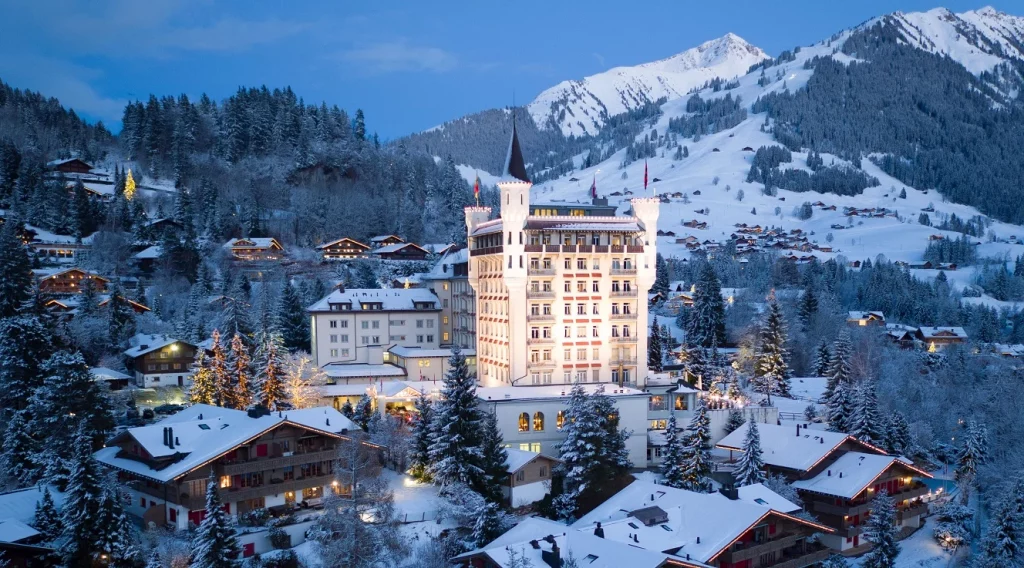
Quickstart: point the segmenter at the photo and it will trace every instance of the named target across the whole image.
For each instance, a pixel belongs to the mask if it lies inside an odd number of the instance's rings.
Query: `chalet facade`
[[[925,344],[929,351],[933,352],[941,350],[950,345],[964,344],[968,339],[968,335],[962,327],[919,327],[915,334],[915,338]]]
[[[375,248],[379,248],[392,245],[405,243],[404,239],[396,235],[379,235],[371,238],[370,243],[371,247]]]
[[[283,247],[275,238],[233,238],[223,245],[226,250],[237,260],[250,262],[259,261],[273,261],[280,260],[283,256]]]
[[[117,472],[117,478],[130,497],[125,509],[147,522],[181,531],[200,524],[205,516],[205,496],[211,471],[217,480],[225,513],[239,515],[258,509],[286,510],[318,503],[331,490],[345,491],[332,476],[339,442],[347,439],[346,433],[359,427],[333,408],[312,408],[254,418],[242,411],[201,404],[196,404],[153,425],[128,429],[113,438],[93,456],[103,465]]]
[[[414,260],[421,261],[426,259],[429,253],[428,251],[417,245],[412,243],[397,243],[379,247],[374,249],[370,252],[371,257],[387,260]]]
[[[37,270],[32,273],[37,279],[39,292],[55,296],[62,296],[82,293],[87,286],[91,286],[94,292],[103,293],[107,291],[110,280],[95,273],[78,268],[70,268],[61,270]]]
[[[511,507],[518,507],[542,500],[550,491],[552,470],[558,464],[559,460],[539,453],[507,448],[507,455],[506,464],[508,476],[506,483],[502,488],[503,495]]]
[[[67,174],[88,174],[93,170],[93,166],[83,160],[76,158],[67,159],[54,160],[47,163],[47,169],[51,171]]]
[[[365,258],[371,247],[353,239],[345,237],[322,245],[317,247],[323,259],[327,261],[343,260],[361,258]]]
[[[848,326],[853,327],[878,326],[885,326],[885,317],[883,312],[877,311],[849,311],[846,321]]]
[[[136,384],[144,388],[167,386],[185,387],[190,385],[193,372],[192,366],[195,359],[198,347],[189,343],[163,335],[153,335],[139,334],[130,340],[132,347],[123,353],[126,358],[126,365],[134,375]]]

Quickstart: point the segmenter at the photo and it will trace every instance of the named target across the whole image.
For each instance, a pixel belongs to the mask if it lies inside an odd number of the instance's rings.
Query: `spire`
[[[513,109],[513,124],[512,132],[508,154],[504,171],[504,177],[511,177],[523,182],[530,182],[526,169],[522,153],[518,139],[515,118],[515,112]]]

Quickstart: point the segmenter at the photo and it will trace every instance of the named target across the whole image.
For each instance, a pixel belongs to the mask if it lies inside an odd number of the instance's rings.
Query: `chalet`
[[[915,345],[916,341],[917,328],[901,324],[886,324],[886,336],[900,347],[906,349],[911,348]]]
[[[683,193],[678,191],[670,194],[671,197],[676,199],[680,199],[683,197]]]
[[[49,264],[68,264],[83,260],[87,257],[92,245],[93,236],[91,235],[80,239],[70,235],[63,235],[50,232],[43,229],[25,224],[23,236],[27,238],[29,246],[40,261]]]
[[[698,196],[702,195],[702,194],[701,190],[695,190],[693,193],[694,196]]]
[[[130,375],[111,369],[103,367],[94,367],[89,370],[94,380],[98,383],[102,383],[107,385],[111,391],[115,391],[120,390],[128,386],[132,378]]]
[[[317,247],[323,259],[328,261],[361,258],[364,258],[370,249],[370,246],[350,238],[345,237],[337,240],[326,243]]]
[[[512,507],[518,507],[542,500],[550,491],[552,469],[559,463],[557,459],[535,452],[507,448],[507,454],[506,465],[508,477],[507,482],[502,488],[503,496]]]
[[[692,228],[702,230],[707,230],[708,223],[704,221],[699,221],[695,219],[688,221],[684,222],[682,225],[688,228]]]
[[[151,311],[151,308],[132,299],[122,296],[122,300],[127,303],[130,308],[137,314],[143,314]],[[108,306],[111,300],[110,295],[100,296],[97,306],[103,308]]]
[[[858,260],[854,260],[847,263],[848,268],[855,268],[859,269],[862,265],[862,261]]]
[[[46,165],[48,170],[66,174],[88,174],[93,170],[93,166],[83,160],[76,158],[49,161]]]
[[[873,496],[884,488],[897,502],[897,526],[910,532],[918,527],[928,508],[920,499],[929,493],[927,486],[917,478],[931,478],[930,474],[914,466],[904,458],[889,455],[883,450],[844,433],[806,429],[800,425],[786,426],[758,424],[762,445],[762,455],[767,473],[782,475],[800,492],[805,509],[834,531],[821,537],[822,542],[838,551],[861,551],[871,545],[862,538]],[[717,448],[729,450],[731,460],[735,452],[741,452],[747,429],[742,426],[718,442]]]
[[[829,253],[833,252],[833,247],[829,245],[821,246],[820,245],[816,247],[818,251],[822,252]]]
[[[358,427],[337,410],[325,406],[254,417],[247,412],[197,403],[152,425],[128,429],[114,436],[94,457],[101,464],[117,473],[117,478],[128,496],[125,509],[145,522],[181,530],[200,524],[205,516],[205,496],[210,475],[217,479],[225,512],[230,515],[240,515],[260,508],[282,511],[319,504],[329,491],[348,491],[334,478],[334,464],[340,443],[350,440],[345,434]],[[243,555],[251,555],[251,551],[243,549]]]
[[[133,255],[133,259],[139,270],[145,273],[151,273],[159,260],[163,256],[162,245],[154,245],[146,248]]]
[[[847,325],[852,327],[877,326],[885,326],[885,320],[884,313],[879,311],[849,311],[847,318]]]
[[[55,314],[68,318],[70,318],[78,314],[81,308],[82,296],[80,295],[71,294],[56,298],[50,298],[44,305],[45,308]],[[149,307],[123,296],[121,298],[136,314],[142,314],[151,311]],[[107,308],[110,304],[110,295],[102,294],[97,297],[96,308]]]
[[[78,268],[70,268],[61,270],[46,269],[34,270],[33,274],[37,280],[37,285],[40,292],[51,295],[59,296],[82,293],[87,286],[91,286],[94,292],[101,293],[106,291],[110,280],[95,273]]]
[[[192,368],[198,346],[164,335],[139,334],[130,339],[131,348],[122,352],[126,359],[126,367],[132,371],[137,385],[141,387],[177,386],[182,387],[191,384]]]
[[[660,182],[662,181],[661,178],[655,177],[650,181],[653,183]]]
[[[405,243],[405,242],[402,238],[395,235],[378,235],[380,236],[375,236],[370,239],[370,245],[374,248],[379,248],[391,245]]]
[[[939,263],[935,265],[936,270],[952,271],[956,271],[959,266],[955,263]]]
[[[907,267],[911,269],[932,269],[936,266],[930,261],[923,261],[925,262],[908,264]]]
[[[269,261],[280,260],[283,256],[283,248],[279,242],[273,238],[233,238],[223,245],[224,249],[228,250],[234,259],[244,261]]]
[[[165,235],[176,235],[185,228],[183,225],[173,219],[167,218],[156,218],[146,223],[146,230],[151,239],[158,239]]]
[[[744,146],[741,151],[744,152],[754,152],[754,150],[753,148],[749,146]]]
[[[968,336],[965,330],[961,327],[919,327],[915,336],[916,339],[924,343],[930,352],[934,352],[940,350],[949,345],[962,344],[968,340]]]
[[[426,260],[428,251],[413,243],[397,243],[379,247],[370,251],[370,256],[376,258],[387,260]]]
[[[720,152],[720,149],[716,147],[712,149],[712,152]]]
[[[110,183],[91,181],[87,183],[83,183],[83,189],[90,198],[105,202],[111,201],[114,195],[114,185]],[[74,190],[77,182],[69,181],[66,185],[66,189],[70,192]]]
[[[457,245],[453,243],[443,244],[445,243],[438,243],[434,244],[425,244],[421,247],[434,255],[442,256],[457,248]]]

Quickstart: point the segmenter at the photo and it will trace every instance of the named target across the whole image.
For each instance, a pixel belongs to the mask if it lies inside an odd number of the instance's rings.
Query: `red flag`
[[[648,169],[647,162],[645,159],[644,183],[644,190],[646,191],[648,184]]]
[[[590,187],[591,193],[591,197],[596,199],[597,198],[596,189],[596,175],[595,173],[594,177],[591,188]]]
[[[473,189],[474,193],[474,196],[476,199],[478,203],[479,201],[480,183],[480,179],[478,174],[477,173],[475,180]]]

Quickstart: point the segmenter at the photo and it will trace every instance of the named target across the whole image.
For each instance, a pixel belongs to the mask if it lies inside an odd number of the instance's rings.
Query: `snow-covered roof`
[[[321,366],[321,370],[329,377],[336,378],[390,377],[402,377],[406,376],[406,370],[391,364],[369,364],[355,363],[351,364],[337,363],[329,363]]]
[[[421,248],[430,252],[437,254],[443,254],[447,252],[451,248],[457,246],[453,243],[430,243],[421,245]]]
[[[44,489],[48,489],[58,511],[62,506],[65,499],[65,494],[58,491],[56,487],[41,485],[0,494],[0,519],[14,519],[26,523],[33,522],[36,505],[41,501],[44,495]]]
[[[629,217],[572,217],[571,220],[548,216],[530,216],[525,225],[525,230],[579,231],[596,232],[610,231],[615,232],[639,232],[643,230],[633,218]]]
[[[388,351],[400,357],[407,358],[446,358],[452,355],[452,348],[437,348],[433,349],[407,346],[396,346],[390,348]],[[462,349],[462,355],[469,357],[476,354],[474,349]]]
[[[848,320],[877,319],[884,321],[885,320],[884,313],[880,311],[848,311]]]
[[[35,233],[32,243],[47,244],[62,244],[69,245],[76,244],[78,239],[72,235],[65,235],[54,233],[42,228],[32,225],[26,223],[24,226],[26,230]],[[88,245],[92,243],[93,235],[89,235],[81,239],[82,245]]]
[[[222,246],[228,249],[239,247],[240,248],[270,249],[273,248],[282,249],[280,244],[275,238],[232,238]]]
[[[807,471],[845,442],[849,441],[869,449],[872,447],[845,433],[800,428],[798,437],[796,425],[783,426],[759,423],[758,428],[761,440],[762,458],[767,465],[800,471]],[[740,427],[723,438],[716,446],[720,448],[738,451],[742,451],[743,443],[747,429]],[[885,453],[880,449],[874,448],[880,455]]]
[[[954,337],[967,340],[968,336],[963,327],[927,327],[923,326],[917,329],[924,339],[947,338]]]
[[[97,272],[76,267],[71,267],[69,268],[44,268],[34,269],[31,271],[34,277],[41,280],[51,278],[71,272],[80,272],[93,278],[107,282],[110,280],[98,274]]]
[[[905,461],[895,456],[870,454],[859,452],[847,452],[813,478],[793,482],[792,486],[799,489],[850,499],[856,497],[876,479],[895,464],[904,466],[925,477],[932,477],[930,474],[913,466]]]
[[[544,386],[500,387],[492,387],[478,388],[476,392],[478,398],[488,401],[539,399],[568,398],[572,387],[568,385],[542,385]],[[640,396],[650,396],[646,392],[628,387],[620,387],[612,385],[590,384],[584,384],[583,388],[587,394],[592,394],[604,386],[604,393],[611,397]]]
[[[92,367],[90,372],[96,380],[127,380],[131,378],[129,375],[118,371],[103,367]]]
[[[463,247],[456,250],[450,250],[439,260],[429,272],[420,274],[421,280],[430,280],[449,279],[454,276],[454,266],[457,264],[463,264],[468,262],[469,258],[469,248]]]
[[[488,221],[479,224],[470,236],[476,237],[503,232],[502,231],[503,225],[501,218]]]
[[[65,159],[58,159],[47,162],[47,167],[54,167],[62,165],[73,162],[81,162],[91,168],[93,167],[92,165],[79,158],[69,158]]]
[[[534,452],[510,448],[506,448],[507,456],[505,463],[507,470],[510,474],[517,472],[537,457],[543,455],[538,452]],[[550,459],[555,459],[548,456],[544,456]]]
[[[322,250],[346,241],[350,242],[358,247],[365,249],[369,249],[369,246],[354,239],[348,237],[344,237],[330,242],[325,243],[317,247],[318,249]]]
[[[371,385],[367,384],[336,384],[332,385],[323,385],[316,387],[322,397],[360,396],[367,393]]]
[[[404,239],[395,235],[379,235],[371,238],[369,242],[376,243],[383,242],[387,240],[392,238],[396,239],[401,242],[404,242]]]
[[[794,514],[800,512],[802,508],[760,483],[743,486],[737,488],[738,496],[739,500],[750,503],[759,505],[785,513]]]
[[[379,247],[370,251],[370,254],[377,255],[394,253],[406,248],[411,247],[418,249],[426,254],[427,251],[418,245],[411,243],[401,242],[403,243],[396,243]]]
[[[162,245],[153,245],[135,254],[133,258],[140,259],[156,259],[162,256]]]
[[[135,358],[179,342],[188,344],[181,340],[166,335],[156,334],[137,334],[128,341],[133,346],[122,353],[129,358]]]
[[[5,519],[0,519],[0,542],[15,543],[41,534],[36,529],[23,522],[13,518],[7,518]]]
[[[427,393],[439,393],[442,385],[433,381],[387,381],[377,385],[371,386],[370,393],[372,397],[380,397],[387,398],[396,397],[400,395],[404,397],[411,396],[417,396]]]
[[[382,303],[382,309],[372,311],[430,311],[418,308],[416,304],[431,303],[434,310],[438,309],[438,299],[431,290],[420,288],[401,289],[357,289],[335,290],[308,308],[309,312],[331,312],[331,304],[350,304],[349,311],[361,311],[363,303]]]
[[[154,458],[177,456],[183,457],[158,471],[138,460],[118,457],[120,448],[116,446],[105,447],[93,454],[97,460],[112,467],[160,481],[166,482],[186,474],[267,431],[285,424],[291,424],[331,434],[337,434],[358,428],[353,422],[332,407],[323,407],[295,410],[253,418],[243,411],[201,404],[189,407],[154,424],[130,429],[114,437],[112,442],[129,435]],[[175,445],[174,449],[164,443],[164,430],[171,427]]]

